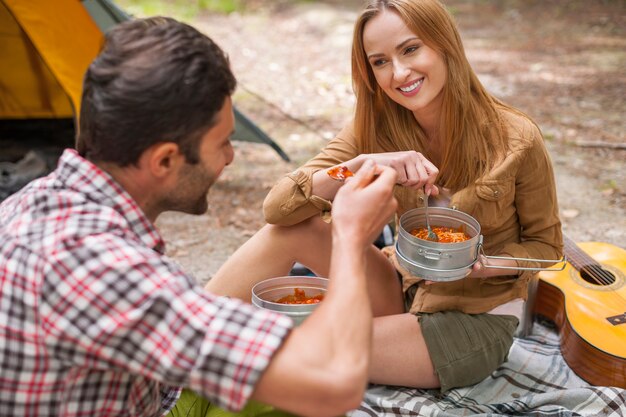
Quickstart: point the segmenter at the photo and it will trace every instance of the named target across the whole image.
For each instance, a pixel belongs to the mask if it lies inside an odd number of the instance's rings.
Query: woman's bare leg
[[[409,386],[423,388],[435,388],[440,386],[426,347],[417,318],[410,314],[402,314],[404,310],[400,284],[394,267],[373,244],[367,260],[368,282],[374,317],[373,346],[370,378],[373,383]],[[206,286],[209,291],[250,301],[252,286],[263,279],[287,275],[295,261],[300,262],[320,276],[328,276],[331,252],[331,228],[317,216],[296,225],[286,227],[282,226],[266,225],[232,255]]]
[[[331,236],[331,226],[322,221],[319,217],[315,216],[307,220],[292,226],[284,226],[266,225],[236,251],[207,283],[206,289],[213,293],[239,298],[249,302],[251,298],[251,288],[258,282],[267,278],[287,275],[295,261],[300,262],[322,277],[327,277],[329,271],[332,241]],[[374,316],[402,313],[403,309],[401,286],[394,267],[373,244],[367,257],[368,285]]]
[[[370,381],[378,384],[397,385],[427,389],[440,387],[440,383],[435,371],[427,349],[419,323],[414,315],[407,313],[374,318],[373,345],[372,357],[370,369]]]

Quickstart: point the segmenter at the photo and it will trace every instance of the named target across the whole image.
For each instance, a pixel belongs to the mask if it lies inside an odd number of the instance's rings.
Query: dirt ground
[[[542,128],[556,171],[559,201],[565,234],[575,241],[602,241],[626,248],[626,12],[626,4],[622,0],[482,1],[446,1],[456,17],[468,56],[483,83],[497,96],[530,114]],[[168,253],[201,281],[208,280],[231,253],[264,224],[261,209],[262,201],[276,179],[295,168],[312,156],[334,135],[351,116],[354,101],[351,89],[349,57],[353,23],[362,2],[339,0],[296,3],[280,1],[250,1],[246,12],[227,16],[206,14],[188,21],[212,37],[228,52],[239,84],[234,103],[261,127],[285,150],[293,161],[285,162],[268,146],[236,141],[236,159],[209,194],[210,208],[206,215],[195,216],[167,213],[159,219],[158,224],[168,244]]]

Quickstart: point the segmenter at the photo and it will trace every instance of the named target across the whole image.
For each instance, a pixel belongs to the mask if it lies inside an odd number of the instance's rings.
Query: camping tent
[[[24,146],[73,146],[74,138],[74,122],[79,110],[83,75],[89,64],[97,54],[101,45],[104,32],[112,26],[130,17],[108,0],[0,0],[0,143],[2,147],[0,161],[14,161],[19,154],[24,154]],[[274,148],[284,160],[290,160],[278,145],[244,115],[235,108],[236,123],[234,139],[268,144]],[[34,141],[28,145],[23,144],[29,137]]]

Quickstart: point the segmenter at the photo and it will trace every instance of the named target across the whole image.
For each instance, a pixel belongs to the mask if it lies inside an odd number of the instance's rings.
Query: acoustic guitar
[[[538,274],[538,283],[536,297],[532,311],[534,315],[543,316],[554,322],[559,332],[562,355],[572,370],[583,379],[592,385],[626,387],[626,250],[607,243],[582,243],[578,245],[568,238],[564,237],[565,253],[569,262],[563,272],[543,271]]]

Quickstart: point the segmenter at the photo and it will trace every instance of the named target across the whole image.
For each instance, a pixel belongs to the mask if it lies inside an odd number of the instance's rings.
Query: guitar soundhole
[[[582,279],[591,284],[603,286],[612,285],[615,281],[615,277],[613,273],[604,269],[598,265],[590,265],[584,267],[580,269],[580,275]]]

